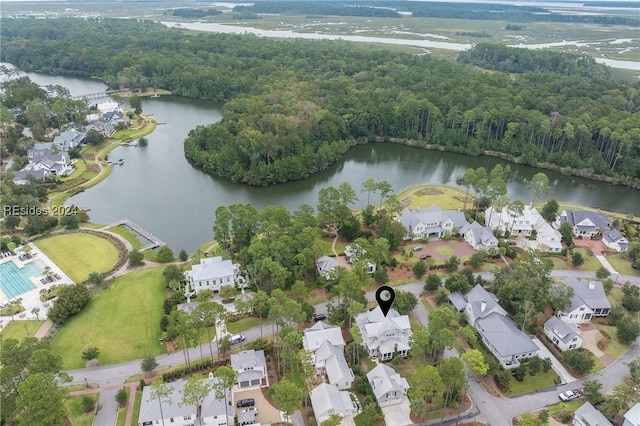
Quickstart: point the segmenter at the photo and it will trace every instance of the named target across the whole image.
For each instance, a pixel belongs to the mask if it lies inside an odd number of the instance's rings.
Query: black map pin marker
[[[386,317],[392,305],[395,298],[395,292],[391,287],[387,286],[382,286],[377,289],[375,295],[376,301],[377,301],[383,313]]]

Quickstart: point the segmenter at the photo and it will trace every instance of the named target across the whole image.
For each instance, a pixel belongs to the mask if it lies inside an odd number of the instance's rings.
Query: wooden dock
[[[112,226],[126,226],[132,232],[138,236],[143,238],[150,242],[140,250],[143,251],[160,247],[168,245],[167,243],[161,240],[156,237],[151,233],[133,222],[125,218],[111,225]]]

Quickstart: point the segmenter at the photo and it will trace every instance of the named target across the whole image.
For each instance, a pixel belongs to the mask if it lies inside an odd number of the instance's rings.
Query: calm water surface
[[[175,252],[183,248],[191,252],[205,242],[213,239],[214,212],[218,206],[236,203],[251,203],[259,209],[269,205],[283,205],[293,210],[302,203],[316,206],[318,190],[348,181],[358,192],[366,177],[389,181],[396,192],[420,184],[442,184],[456,186],[455,181],[469,168],[485,167],[489,169],[498,163],[509,164],[493,157],[472,157],[389,144],[372,144],[355,147],[345,155],[344,159],[328,169],[304,180],[263,188],[249,187],[209,176],[189,165],[184,157],[183,142],[189,131],[198,125],[215,122],[220,119],[220,105],[212,102],[175,97],[143,98],[143,111],[162,123],[148,138],[148,147],[120,147],[111,152],[110,159],[125,159],[124,166],[114,166],[111,175],[98,185],[71,198],[68,202],[89,209],[92,222],[108,224],[124,218],[132,220],[168,243]],[[570,177],[545,170],[549,177],[554,193],[546,197],[615,211],[640,215],[640,192],[585,179]],[[38,84],[61,84],[69,88],[74,95],[99,92],[105,89],[105,85],[97,81],[37,74],[28,74]],[[508,197],[528,202],[533,197],[525,186],[538,169],[510,164],[513,174],[508,184]],[[362,194],[356,207],[362,207],[366,202],[366,194]]]

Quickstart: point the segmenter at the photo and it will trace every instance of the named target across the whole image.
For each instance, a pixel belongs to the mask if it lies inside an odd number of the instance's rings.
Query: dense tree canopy
[[[352,145],[374,139],[401,138],[419,146],[430,144],[476,156],[487,150],[500,152],[531,166],[544,161],[584,176],[608,175],[631,184],[640,181],[640,83],[632,84],[601,77],[599,72],[588,79],[560,66],[518,75],[481,72],[464,64],[433,59],[429,55],[415,56],[342,41],[276,40],[247,35],[215,34],[190,34],[149,22],[122,20],[3,20],[0,58],[26,70],[100,77],[117,86],[119,73],[134,74],[178,95],[224,101],[222,122],[193,129],[185,143],[185,153],[190,162],[207,172],[256,186],[303,178],[332,164]],[[570,72],[567,76],[545,70]]]

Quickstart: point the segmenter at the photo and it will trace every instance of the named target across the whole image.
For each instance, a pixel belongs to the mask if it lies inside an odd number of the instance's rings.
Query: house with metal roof
[[[354,373],[348,365],[345,358],[344,351],[344,347],[335,346],[326,339],[313,356],[315,368],[318,375],[326,375],[328,383],[336,387],[341,390],[346,390],[352,387],[355,378]]]
[[[586,402],[576,410],[574,414],[574,418],[572,422],[573,426],[613,426],[611,422],[599,411],[592,405],[588,402]]]
[[[235,286],[239,275],[239,265],[231,263],[231,260],[223,260],[220,255],[215,257],[201,259],[199,264],[193,266],[191,271],[186,271],[185,274],[188,289],[192,289],[195,294],[203,290],[208,290],[219,291],[220,287],[225,286]]]
[[[335,274],[335,268],[340,266],[337,260],[332,257],[327,256],[323,256],[316,260],[316,266],[318,274],[326,279],[332,279]]]
[[[333,345],[344,349],[345,343],[340,327],[333,325],[329,325],[322,321],[318,321],[315,325],[303,331],[303,348],[313,354],[320,348],[324,341],[328,341]]]
[[[162,408],[158,399],[150,398],[151,386],[144,386],[142,400],[138,420],[138,426],[149,426],[163,423],[181,426],[193,425],[196,421],[197,407],[192,405],[182,405],[184,387],[188,381],[182,381],[170,382],[166,384],[171,391],[168,401],[162,401]],[[214,424],[218,426],[234,426],[234,410],[232,405],[227,405],[224,398],[216,399],[216,393],[213,389],[201,404],[201,417],[204,424]],[[227,391],[227,400],[231,400],[231,393]],[[216,380],[211,378],[206,380]]]
[[[401,356],[407,356],[410,346],[410,340],[412,333],[408,315],[401,315],[394,309],[390,309],[386,316],[382,312],[379,306],[372,310],[355,316],[355,321],[363,339],[363,344],[368,350],[369,357],[374,358],[378,358],[383,361],[391,359],[395,354]]]
[[[377,402],[380,407],[401,404],[404,400],[410,387],[406,379],[402,377],[392,368],[384,364],[380,364],[369,371],[366,375]]]
[[[435,205],[425,209],[411,209],[405,208],[396,220],[404,226],[406,231],[405,238],[422,239],[420,238],[438,239],[443,237],[448,234],[455,234],[459,229],[468,224],[463,212],[453,211],[454,210],[443,211]]]
[[[622,426],[640,426],[640,402],[638,402],[630,409],[624,414],[624,421]]]
[[[263,350],[246,350],[235,354],[231,354],[230,360],[231,366],[237,373],[237,388],[243,390],[254,388],[268,387],[269,383],[267,369],[267,364]]]
[[[355,425],[353,418],[358,412],[357,406],[347,391],[340,391],[337,387],[324,383],[313,389],[310,393],[310,397],[316,421],[318,425],[329,419],[332,414],[336,414],[342,417],[341,424],[347,426]]]

